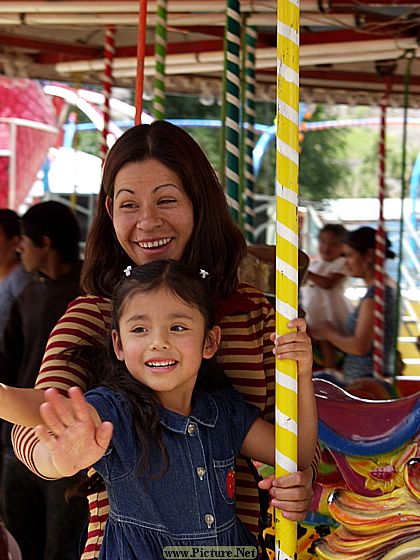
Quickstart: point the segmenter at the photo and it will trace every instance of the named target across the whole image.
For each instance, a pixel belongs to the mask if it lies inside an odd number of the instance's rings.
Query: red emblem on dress
[[[234,468],[230,468],[227,475],[226,482],[226,488],[227,494],[230,499],[233,499],[235,494],[235,473],[233,469]]]

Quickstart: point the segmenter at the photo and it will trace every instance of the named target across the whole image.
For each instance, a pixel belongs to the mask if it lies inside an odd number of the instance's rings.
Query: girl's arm
[[[279,360],[289,359],[297,361],[298,387],[298,468],[303,471],[307,469],[311,464],[316,454],[317,446],[317,431],[318,421],[316,400],[312,380],[312,369],[313,357],[311,340],[306,331],[306,322],[301,317],[288,322],[288,327],[297,330],[278,337],[273,337],[275,342],[274,352]]]
[[[371,348],[373,340],[373,336],[374,302],[372,298],[366,298],[361,302],[355,331],[354,335],[348,336],[338,333],[331,323],[326,322],[322,323],[317,329],[317,334],[330,342],[339,349],[345,353],[360,356],[367,354]]]
[[[44,391],[39,389],[22,388],[10,387],[1,383],[0,386],[0,417],[9,422],[32,428],[41,423],[42,421],[39,411],[41,404],[45,401]]]
[[[68,354],[68,349],[77,346],[85,345],[90,346],[94,343],[98,343],[105,339],[108,327],[110,306],[109,300],[88,296],[82,296],[70,303],[65,313],[54,328],[50,335],[38,377],[35,384],[36,389],[43,389],[38,393],[43,394],[45,389],[55,387],[64,395],[71,386],[78,386],[85,390],[87,378],[85,368],[82,363],[79,363]],[[37,462],[38,452],[35,457],[35,451],[39,443],[33,428],[26,428],[23,417],[14,417],[15,425],[12,432],[12,442],[15,454],[31,471],[38,475]],[[38,418],[34,418],[26,425],[33,426],[43,422],[39,415],[39,402],[36,412]]]
[[[69,477],[75,474],[81,470],[89,467],[99,460],[105,453],[111,440],[112,434],[112,424],[108,422],[102,422],[95,408],[86,402],[79,387],[73,387],[68,392],[69,398],[62,397],[55,389],[50,389],[45,392],[46,402],[41,405],[40,412],[44,424],[37,426],[35,432],[40,441],[34,452],[34,458],[41,475],[47,478]]]
[[[343,274],[335,273],[329,276],[323,276],[310,271],[306,272],[306,280],[310,280],[316,285],[324,289],[330,289],[332,288],[345,277]]]
[[[292,332],[277,338],[275,348],[275,353],[279,359],[289,359],[296,360],[298,365],[298,470],[304,470],[310,467],[315,454],[317,443],[317,411],[312,379],[312,349],[310,339],[306,332],[306,322],[302,319],[295,319],[288,324],[289,328],[297,328],[296,332]],[[273,466],[275,460],[274,441],[274,426],[258,418],[252,425],[243,443],[241,453],[251,458]]]

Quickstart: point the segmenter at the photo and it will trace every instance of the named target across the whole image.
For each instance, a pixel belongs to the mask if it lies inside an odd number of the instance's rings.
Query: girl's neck
[[[158,396],[162,406],[166,409],[181,415],[184,416],[189,416],[192,411],[192,395],[186,395],[181,398],[177,395],[169,393],[162,394],[161,392]]]

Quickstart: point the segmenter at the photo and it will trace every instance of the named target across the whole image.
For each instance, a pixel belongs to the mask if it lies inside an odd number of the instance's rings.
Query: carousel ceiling
[[[405,83],[409,82],[409,105],[420,107],[420,0],[301,0],[300,68],[301,100],[323,102],[377,104],[383,95],[387,73],[392,73],[391,104],[403,105]],[[79,84],[101,83],[104,76],[104,38],[107,25],[115,25],[114,85],[134,88],[137,64],[136,60],[138,36],[139,1],[111,0],[0,0],[0,72],[6,75],[72,82]],[[168,0],[168,38],[166,68],[168,91],[214,96],[220,95],[223,67],[223,42],[226,0]],[[240,5],[244,21],[257,29],[256,70],[256,96],[261,99],[275,99],[277,0],[241,0]],[[155,68],[154,53],[157,2],[149,0],[147,4],[147,24],[145,70],[145,92],[152,91]]]

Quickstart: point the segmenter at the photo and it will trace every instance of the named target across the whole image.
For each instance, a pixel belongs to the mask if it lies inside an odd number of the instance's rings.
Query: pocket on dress
[[[226,503],[231,504],[235,503],[235,459],[233,453],[232,456],[225,460],[221,460],[213,459],[213,463],[217,485],[222,496]]]

